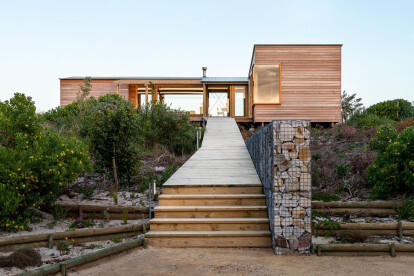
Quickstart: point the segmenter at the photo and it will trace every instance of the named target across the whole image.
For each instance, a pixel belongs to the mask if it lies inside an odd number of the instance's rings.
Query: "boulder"
[[[306,162],[310,161],[311,157],[310,148],[309,146],[301,146],[299,149],[299,155],[298,153],[299,158],[302,162]]]
[[[294,136],[294,130],[292,126],[287,124],[282,124],[280,125],[279,138],[283,141],[292,141]]]

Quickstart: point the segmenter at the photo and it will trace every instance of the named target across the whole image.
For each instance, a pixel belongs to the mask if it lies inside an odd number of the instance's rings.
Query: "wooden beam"
[[[207,100],[208,102],[207,91],[207,85],[205,84],[203,84],[203,116],[208,116],[208,104]]]
[[[148,104],[148,84],[146,84],[145,87],[145,104]]]

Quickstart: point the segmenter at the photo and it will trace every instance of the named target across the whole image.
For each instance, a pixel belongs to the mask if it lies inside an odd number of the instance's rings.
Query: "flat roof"
[[[156,79],[163,80],[186,80],[190,79],[199,80],[202,78],[200,77],[162,77],[146,76],[148,77],[142,76],[135,76],[129,77],[123,76],[125,77],[113,76],[104,77],[98,76],[70,76],[72,77],[60,78],[58,79],[69,80],[74,80],[83,79],[87,77],[91,77],[89,78],[94,79],[113,80],[111,79],[118,80],[146,80],[151,79],[158,80]]]
[[[244,77],[203,77],[202,79],[201,77],[201,82],[248,82],[248,78]]]

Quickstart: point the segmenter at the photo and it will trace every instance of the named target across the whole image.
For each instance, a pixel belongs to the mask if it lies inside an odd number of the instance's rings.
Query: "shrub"
[[[403,99],[394,99],[396,100],[391,100],[378,103],[373,105],[366,109],[366,113],[376,115],[380,117],[386,117],[390,119],[395,121],[399,121],[407,118],[414,117],[414,108],[411,103]]]
[[[388,124],[392,124],[396,122],[386,117],[381,117],[375,114],[367,114],[360,116],[357,120],[357,125],[359,128],[363,128],[368,129],[380,126],[381,125]]]
[[[386,125],[379,128],[377,132],[377,137],[372,140],[369,145],[370,149],[376,150],[378,155],[376,161],[372,165],[368,167],[368,174],[367,181],[373,188],[370,195],[373,199],[387,199],[391,194],[402,193],[410,193],[414,192],[414,130],[411,128],[406,128],[399,135],[392,126]]]
[[[73,221],[69,227],[71,229],[82,228],[86,228],[90,227],[94,225],[93,221],[91,220],[86,219],[86,214],[82,214],[74,221]]]
[[[406,195],[404,195],[401,200],[401,204],[395,207],[394,210],[397,212],[398,216],[398,220],[401,220],[406,219],[406,220],[414,218],[414,197],[407,198]]]
[[[349,170],[350,166],[349,164],[340,164],[335,167],[335,172],[338,176],[339,177],[341,178],[345,176]]]
[[[326,202],[337,201],[340,199],[337,195],[326,193],[313,193],[312,196],[312,200],[317,200]]]
[[[14,97],[8,101],[0,103],[0,130],[2,134],[0,142],[0,229],[8,231],[15,231],[25,229],[30,230],[29,224],[36,214],[33,209],[42,204],[51,204],[57,199],[63,187],[77,178],[78,174],[90,171],[91,167],[86,145],[74,138],[67,138],[61,137],[55,132],[48,128],[43,128],[39,117],[35,112],[36,108],[31,98],[17,92]]]
[[[140,163],[139,154],[139,145],[142,144],[142,127],[140,123],[138,112],[129,101],[123,99],[118,95],[109,94],[101,97],[97,100],[92,99],[88,100],[86,109],[82,118],[82,125],[81,134],[85,137],[89,138],[91,150],[96,161],[95,166],[97,171],[103,173],[108,174],[117,183],[118,179],[122,182],[128,182],[130,185],[132,176],[138,171]]]
[[[161,104],[149,104],[142,108],[140,112],[142,123],[144,127],[144,132],[145,142],[147,146],[152,147],[158,143],[167,146],[169,150],[178,155],[185,153],[190,153],[195,150],[196,136],[196,128],[191,122],[188,114],[179,110],[172,110],[167,105]]]

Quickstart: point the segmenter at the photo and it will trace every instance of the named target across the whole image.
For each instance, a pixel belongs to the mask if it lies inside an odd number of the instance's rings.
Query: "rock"
[[[295,138],[304,138],[304,129],[301,125],[300,127],[296,127],[295,130]]]
[[[284,182],[282,178],[278,178],[278,179],[274,181],[275,185],[275,186],[279,187],[283,185],[284,183]]]
[[[311,212],[311,208],[307,208],[306,210],[306,214],[309,218],[310,217],[312,216]]]
[[[282,144],[282,149],[283,151],[287,151],[295,149],[295,144],[291,142],[286,142]]]
[[[298,218],[303,219],[306,215],[306,210],[304,208],[300,207],[297,207],[292,210],[292,217],[294,218]]]
[[[305,230],[304,229],[297,226],[293,226],[293,233],[292,235],[298,238],[303,234]]]
[[[275,235],[282,235],[283,231],[281,227],[275,227],[274,229]]]
[[[286,172],[282,172],[281,174],[281,178],[286,179],[288,179],[289,178],[289,174]]]
[[[305,143],[305,140],[302,138],[294,138],[294,139],[293,141],[296,146],[299,146]]]
[[[288,165],[290,161],[286,161],[277,166],[278,170],[282,172],[287,170],[289,168]]]
[[[299,159],[304,162],[309,161],[310,161],[311,157],[310,151],[310,147],[308,146],[301,146],[299,149]]]
[[[284,237],[289,237],[293,235],[293,226],[286,226],[288,227],[284,227],[283,226],[282,231]]]
[[[306,191],[310,191],[311,189],[311,174],[309,173],[300,173],[300,190]]]
[[[282,197],[284,199],[292,199],[293,197],[293,195],[289,193],[290,194],[283,194]]]
[[[303,132],[304,136],[305,139],[310,139],[310,131],[306,128],[305,127]]]
[[[280,206],[279,209],[279,215],[282,217],[290,217],[291,215],[291,213],[288,208],[284,206]]]
[[[311,200],[309,198],[301,197],[300,196],[299,202],[299,206],[304,207],[302,208],[307,208],[311,207]]]
[[[287,217],[283,219],[282,218],[281,225],[285,227],[287,226],[291,226],[293,222],[293,219],[291,217]]]
[[[284,154],[278,154],[274,156],[274,163],[275,165],[279,165],[286,161],[286,158]]]
[[[312,223],[311,222],[311,216],[305,216],[304,218],[304,222],[308,224]]]
[[[282,150],[281,145],[282,147],[282,142],[281,140],[276,138],[275,140],[274,138],[274,149],[275,149],[277,153],[282,153]]]
[[[293,237],[289,239],[289,246],[290,250],[297,250],[299,247],[299,242],[298,238],[294,237]]]
[[[299,189],[299,183],[298,178],[294,177],[290,178],[289,178],[285,180],[286,187],[286,191],[298,191]]]
[[[275,195],[274,198],[274,203],[278,205],[280,205],[282,202],[282,195],[278,194],[279,195]]]
[[[293,199],[283,199],[282,201],[282,205],[285,207],[297,207],[298,205],[298,198],[296,197],[291,198]]]
[[[294,136],[294,130],[292,126],[287,124],[281,124],[280,126],[279,139],[281,139],[283,141],[292,141]]]
[[[293,127],[297,127],[302,126],[302,121],[298,120],[293,120],[295,121],[291,121],[291,123]]]
[[[297,178],[301,176],[301,169],[298,167],[290,167],[288,170],[288,174],[293,178]]]
[[[311,243],[311,234],[309,233],[304,233],[298,240],[298,250],[301,251],[306,251],[310,249]]]
[[[286,248],[288,248],[288,244],[286,240],[283,236],[280,236],[276,237],[275,241],[275,245],[279,247]]]
[[[305,228],[305,225],[304,220],[296,218],[294,220],[293,218],[292,225],[297,226],[301,228]]]
[[[300,168],[304,166],[303,162],[298,159],[295,159],[288,161],[288,167],[290,168],[294,167],[298,167]]]
[[[281,224],[281,217],[279,216],[275,216],[274,219],[274,227],[279,227]]]
[[[304,227],[307,232],[311,233],[311,223],[305,223],[305,227]]]

